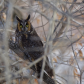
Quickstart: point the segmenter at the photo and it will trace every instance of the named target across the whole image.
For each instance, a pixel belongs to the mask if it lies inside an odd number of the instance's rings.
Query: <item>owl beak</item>
[[[22,31],[24,31],[24,28],[22,28]]]
[[[26,33],[25,28],[24,26],[22,29],[23,34],[24,33],[25,34]]]

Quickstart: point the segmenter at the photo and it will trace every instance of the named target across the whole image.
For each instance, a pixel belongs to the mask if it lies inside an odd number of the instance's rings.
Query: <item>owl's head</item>
[[[30,19],[30,15],[28,15],[27,19],[23,20],[19,19],[16,15],[17,22],[18,20],[18,25],[17,25],[19,32],[22,32],[24,34],[32,32],[31,31],[31,24],[29,20]]]

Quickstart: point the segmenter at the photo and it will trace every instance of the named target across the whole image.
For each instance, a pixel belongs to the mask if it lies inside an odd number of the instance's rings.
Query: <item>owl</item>
[[[17,28],[15,32],[16,37],[15,35],[16,42],[19,46],[24,52],[25,56],[24,57],[25,61],[27,59],[31,62],[32,62],[37,59],[43,56],[44,52],[44,49],[43,44],[40,38],[35,30],[32,25],[30,21],[30,15],[28,15],[27,19],[23,20],[22,20],[17,17],[16,18],[18,22],[17,24]],[[36,66],[33,66],[35,70],[36,70],[38,75],[37,76],[39,79],[41,72],[43,61],[43,60],[42,60],[36,64],[34,65]],[[46,62],[45,66],[45,70],[48,74],[49,76],[53,76],[53,74],[52,70],[49,66],[47,62]],[[47,60],[48,62],[48,57]]]

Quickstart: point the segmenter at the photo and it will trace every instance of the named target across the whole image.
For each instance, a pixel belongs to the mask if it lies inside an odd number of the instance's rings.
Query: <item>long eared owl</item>
[[[22,48],[24,50],[24,54],[26,54],[26,57],[23,57],[29,60],[31,62],[41,57],[44,53],[43,43],[42,42],[40,38],[33,27],[30,21],[29,22],[30,18],[30,15],[28,15],[27,19],[23,20],[22,20],[17,17],[16,18],[18,22],[16,32],[15,31],[16,37],[15,36],[17,44],[21,47],[19,48]],[[40,76],[40,75],[42,67],[43,60],[42,60],[36,64],[36,69],[38,76],[39,78]],[[46,61],[45,70],[51,77],[52,75],[53,77],[52,70],[47,63]]]

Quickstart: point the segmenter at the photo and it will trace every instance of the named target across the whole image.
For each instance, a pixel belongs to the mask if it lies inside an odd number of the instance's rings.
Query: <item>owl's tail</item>
[[[45,65],[45,69],[44,69],[48,74],[51,78],[53,75],[53,70],[49,65],[47,62]]]
[[[49,63],[48,59],[48,57],[45,63],[45,68],[44,69],[51,78],[53,75],[53,69],[50,67],[48,61]],[[43,60],[42,60],[36,64],[37,68],[38,78],[39,78],[41,73],[43,62]]]

